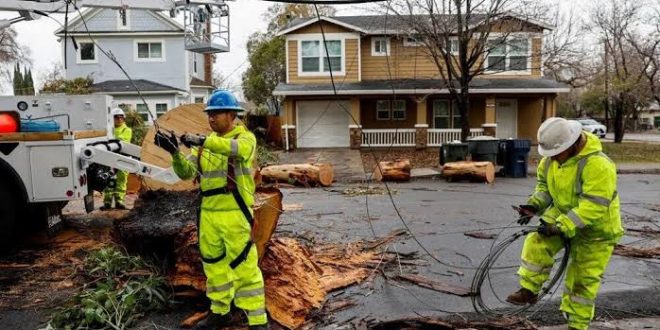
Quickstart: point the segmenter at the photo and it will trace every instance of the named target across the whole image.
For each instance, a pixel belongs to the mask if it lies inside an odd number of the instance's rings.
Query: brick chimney
[[[215,56],[212,54],[203,54],[204,56],[204,67],[205,73],[204,80],[207,84],[212,85],[213,85],[213,64]]]

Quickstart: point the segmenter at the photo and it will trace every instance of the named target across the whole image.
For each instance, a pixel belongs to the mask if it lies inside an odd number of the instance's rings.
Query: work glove
[[[176,154],[179,150],[179,146],[178,141],[173,131],[171,132],[169,137],[164,133],[160,131],[157,131],[154,138],[154,143],[158,146],[167,151],[171,154]]]
[[[181,143],[185,145],[185,146],[189,148],[192,146],[201,146],[203,145],[206,138],[205,136],[197,134],[185,133],[187,134],[183,134],[180,138]]]
[[[556,236],[560,236],[563,234],[559,227],[554,224],[550,224],[545,222],[546,221],[541,221],[541,223],[538,228],[537,231],[540,235],[548,237]]]
[[[522,225],[526,225],[529,223],[533,216],[535,216],[538,211],[538,210],[535,206],[531,205],[521,205],[517,208],[519,215],[518,224]]]

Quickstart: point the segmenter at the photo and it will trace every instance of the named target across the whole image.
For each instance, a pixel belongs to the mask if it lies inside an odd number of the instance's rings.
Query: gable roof
[[[323,16],[319,17],[299,18],[294,19],[281,29],[277,34],[279,36],[287,34],[304,27],[323,21],[338,25],[354,31],[366,34],[401,34],[409,32],[406,22],[411,19],[428,20],[430,15],[364,15],[362,16],[337,16],[329,17]],[[538,21],[521,17],[515,14],[509,13],[501,16],[504,18],[513,18],[539,27],[543,29],[552,30],[553,27],[545,23]],[[486,20],[487,16],[483,14],[472,14],[469,22],[472,27],[477,26],[481,24]]]
[[[69,34],[81,34],[79,33],[87,34],[87,32],[92,33],[109,33],[113,32],[124,33],[134,33],[157,32],[178,32],[183,33],[184,27],[175,20],[157,11],[142,9],[130,9],[133,11],[143,11],[148,13],[158,20],[164,23],[172,28],[172,30],[156,30],[140,31],[130,30],[104,31],[92,31],[94,30],[87,31],[85,23],[89,24],[92,19],[97,15],[107,10],[112,10],[114,9],[102,8],[92,8],[90,9],[86,9],[79,15],[69,21],[67,28]],[[63,26],[56,30],[54,34],[58,36],[63,36],[65,27]],[[78,31],[80,28],[84,32]]]
[[[195,77],[193,77],[190,82],[190,86],[201,87],[207,87],[211,89],[216,87],[211,84],[210,84],[205,81]]]
[[[96,83],[92,85],[92,89],[95,93],[122,94],[137,94],[137,92],[129,80],[108,80],[102,82]],[[184,90],[174,87],[143,79],[134,79],[133,81],[139,90],[143,93],[149,93],[153,94],[158,93],[170,93],[185,92]]]

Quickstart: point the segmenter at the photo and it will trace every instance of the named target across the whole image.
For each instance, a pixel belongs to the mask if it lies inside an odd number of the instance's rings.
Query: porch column
[[[494,95],[490,95],[486,98],[485,113],[485,123],[482,124],[482,128],[484,129],[484,135],[491,136],[496,136],[497,123],[496,120],[496,100]]]
[[[349,127],[350,149],[358,149],[361,147],[362,135],[362,129],[360,115],[360,97],[353,97],[350,101],[350,110],[352,118],[350,120]]]
[[[548,118],[556,116],[556,95],[554,94],[552,95],[548,95],[544,97],[544,109],[542,120],[544,121]]]
[[[425,100],[421,102],[417,102],[416,114],[417,118],[415,126],[416,132],[415,139],[416,149],[426,149],[428,142],[428,127],[429,127],[427,119],[427,103]]]
[[[283,102],[283,107],[282,112],[280,116],[282,121],[282,130],[283,142],[285,150],[291,150],[295,149],[297,144],[296,137],[297,136],[296,131],[294,109],[295,103],[293,99],[289,98],[285,98]]]

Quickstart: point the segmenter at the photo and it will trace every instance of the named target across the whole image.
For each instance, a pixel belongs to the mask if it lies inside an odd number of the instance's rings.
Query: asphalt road
[[[498,177],[493,185],[462,182],[448,183],[443,180],[428,180],[388,185],[392,189],[395,208],[388,195],[348,196],[341,193],[345,189],[356,185],[339,185],[326,189],[284,189],[284,204],[299,204],[303,209],[284,212],[278,228],[279,235],[295,235],[321,242],[347,242],[384,236],[393,231],[403,229],[407,226],[428,253],[424,252],[412,236],[404,237],[387,247],[390,251],[414,255],[419,261],[417,266],[388,265],[383,272],[387,277],[379,276],[373,281],[363,283],[333,294],[330,300],[351,299],[356,304],[327,318],[322,328],[330,329],[349,328],[351,323],[363,319],[390,320],[412,315],[443,316],[459,314],[472,318],[476,317],[470,299],[433,291],[393,279],[400,274],[417,274],[452,285],[469,287],[476,267],[490,250],[494,240],[466,237],[463,232],[480,231],[505,237],[521,229],[514,222],[516,215],[510,206],[523,203],[535,184],[532,178],[514,179]],[[622,318],[649,315],[660,316],[660,304],[656,303],[660,287],[660,259],[637,259],[614,256],[605,275],[597,303],[598,318],[605,319],[611,317]],[[647,226],[660,230],[660,175],[620,175],[618,190],[622,200],[622,212],[626,228],[640,228]],[[498,267],[510,267],[491,272],[491,281],[495,292],[500,298],[517,289],[516,267],[522,241],[517,241],[504,253]],[[29,309],[25,310],[0,310],[0,329],[36,329],[45,319],[47,311]],[[561,323],[562,319],[557,307],[557,299],[562,292],[561,288],[538,304],[539,309],[531,309],[533,321],[543,325]],[[175,329],[186,314],[179,309],[170,313],[151,316],[143,323],[143,329]],[[660,244],[658,236],[643,236],[639,233],[629,232],[622,243],[648,247]],[[484,299],[493,308],[506,307],[489,291],[484,290]],[[435,256],[441,263],[430,257],[429,253]],[[397,209],[403,220],[397,215]]]
[[[660,132],[655,133],[624,133],[624,141],[635,141],[655,143],[660,143]],[[614,140],[614,134],[612,133],[607,133],[605,140]]]

